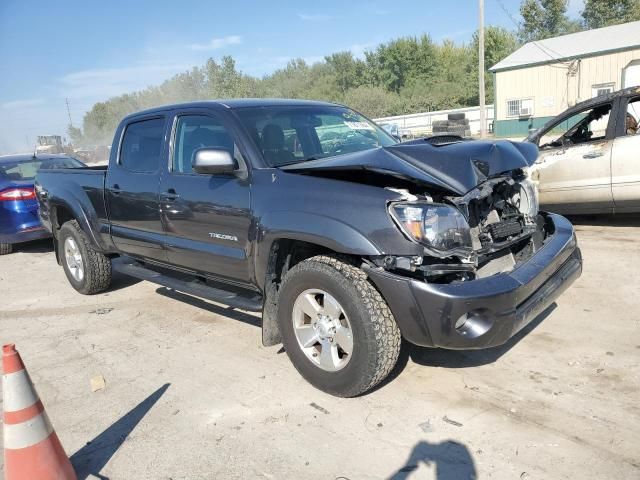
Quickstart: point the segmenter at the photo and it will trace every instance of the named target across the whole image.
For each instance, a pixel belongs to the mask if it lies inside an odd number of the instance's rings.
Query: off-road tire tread
[[[94,250],[87,239],[85,234],[80,227],[76,220],[72,220],[65,223],[62,228],[64,229],[66,225],[73,229],[77,233],[76,238],[80,240],[87,255],[85,271],[85,275],[89,282],[80,293],[87,295],[91,295],[102,292],[110,287],[112,276],[112,268],[110,259],[103,254]]]
[[[12,244],[4,243],[0,243],[0,255],[4,255],[9,254],[13,251],[13,246]]]
[[[291,271],[296,270],[317,270],[317,263],[330,266],[354,285],[359,293],[360,299],[369,313],[369,317],[375,333],[375,338],[377,355],[375,364],[371,365],[366,374],[369,378],[367,382],[358,389],[342,396],[352,397],[359,395],[373,388],[388,376],[396,364],[399,356],[401,344],[401,334],[393,315],[387,304],[375,287],[369,282],[366,273],[356,265],[352,258],[336,255],[318,255],[305,260],[294,266]],[[282,287],[287,283],[287,276],[285,276]]]

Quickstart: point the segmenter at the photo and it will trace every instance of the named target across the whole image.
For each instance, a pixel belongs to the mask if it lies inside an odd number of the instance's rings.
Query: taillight
[[[32,200],[36,199],[36,195],[34,189],[30,188],[12,188],[0,192],[0,201],[7,201]]]

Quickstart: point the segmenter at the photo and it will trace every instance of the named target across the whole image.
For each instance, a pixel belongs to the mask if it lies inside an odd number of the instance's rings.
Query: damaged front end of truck
[[[452,348],[482,348],[503,343],[531,321],[580,275],[582,262],[572,226],[564,217],[539,211],[536,185],[528,176],[529,167],[536,161],[538,151],[536,145],[504,141],[462,141],[432,146],[423,139],[388,147],[285,167],[298,173],[378,186],[394,192],[396,197],[387,204],[388,214],[407,240],[420,247],[421,255],[382,255],[366,259],[365,270],[391,307],[405,337],[418,345]]]

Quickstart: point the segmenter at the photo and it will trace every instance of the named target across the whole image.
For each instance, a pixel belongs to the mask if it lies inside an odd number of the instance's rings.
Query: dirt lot
[[[303,382],[279,347],[262,348],[258,317],[120,277],[110,292],[92,297],[80,296],[70,287],[46,243],[31,244],[0,260],[0,342],[16,342],[60,437],[81,478],[141,479],[224,478],[312,478],[331,479],[416,478],[460,479],[469,478],[528,479],[640,478],[640,368],[640,241],[640,219],[613,222],[585,220],[577,227],[585,261],[584,275],[560,300],[509,344],[489,351],[451,352],[407,347],[394,379],[362,398],[346,400],[327,396]],[[106,388],[92,393],[89,380],[100,374],[106,379]]]

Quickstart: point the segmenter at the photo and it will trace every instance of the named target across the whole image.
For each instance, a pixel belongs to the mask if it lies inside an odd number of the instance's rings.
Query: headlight
[[[516,192],[514,199],[521,214],[528,216],[530,221],[534,222],[539,210],[538,191],[536,183],[529,178],[525,178],[516,184]]]
[[[461,249],[471,251],[472,245],[469,225],[462,213],[455,208],[448,205],[416,202],[414,203],[403,203],[393,204],[390,210],[397,223],[409,238],[441,253],[446,253]]]

